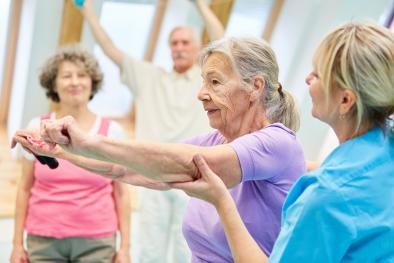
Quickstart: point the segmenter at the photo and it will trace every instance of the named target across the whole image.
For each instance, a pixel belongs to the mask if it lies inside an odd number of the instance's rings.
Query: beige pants
[[[116,250],[115,243],[115,235],[103,238],[70,238],[58,239],[33,235],[27,235],[27,246],[29,261],[30,263],[43,262],[82,262],[107,263],[112,262]]]

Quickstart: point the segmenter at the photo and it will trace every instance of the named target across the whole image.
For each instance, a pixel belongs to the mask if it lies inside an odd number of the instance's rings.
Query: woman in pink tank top
[[[121,183],[113,181],[78,167],[65,160],[58,159],[59,165],[56,169],[51,169],[47,166],[40,163],[31,154],[25,154],[23,161],[23,172],[19,185],[16,208],[14,238],[11,262],[62,262],[129,262],[129,241],[130,207],[127,187]],[[99,89],[102,83],[103,76],[96,60],[91,54],[83,50],[78,46],[70,46],[60,49],[46,61],[39,78],[48,98],[52,101],[59,104],[55,112],[33,119],[28,127],[39,130],[41,123],[48,119],[60,118],[64,116],[71,115],[75,118],[82,129],[92,134],[99,134],[111,137],[122,133],[121,127],[107,119],[99,117],[88,109],[87,105]],[[115,236],[118,229],[120,233],[120,247],[116,252]],[[27,251],[24,247],[23,231],[27,231]]]

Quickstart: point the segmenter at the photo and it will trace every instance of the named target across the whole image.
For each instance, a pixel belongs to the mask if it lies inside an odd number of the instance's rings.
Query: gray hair
[[[193,39],[194,43],[198,46],[201,46],[201,35],[199,31],[195,28],[188,26],[176,26],[171,30],[169,35],[168,42],[169,43],[171,42],[171,38],[173,34],[173,33],[179,30],[188,30],[192,32]]]
[[[361,127],[368,127],[372,125],[385,126],[387,120],[394,111],[394,34],[387,29],[381,26],[369,23],[348,23],[335,29],[324,38],[315,53],[314,58],[314,63],[317,67],[318,74],[322,77],[325,92],[329,95],[333,88],[350,89],[355,93],[357,98],[356,103],[351,113],[357,122],[353,132],[357,132]]]
[[[274,52],[264,40],[255,38],[228,38],[215,41],[210,44],[202,50],[200,57],[200,65],[203,65],[211,54],[217,52],[226,56],[244,84],[250,84],[256,76],[261,76],[264,80],[264,94],[261,101],[268,119],[271,123],[278,122],[282,123],[289,128],[295,131],[299,130],[299,113],[294,98],[288,91],[284,90],[278,80],[279,70]]]

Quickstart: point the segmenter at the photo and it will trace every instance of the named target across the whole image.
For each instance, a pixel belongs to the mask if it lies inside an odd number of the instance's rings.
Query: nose
[[[204,86],[206,85],[202,85],[199,91],[198,95],[198,99],[201,101],[205,101],[210,100],[210,96],[208,91],[206,87]]]
[[[313,77],[313,74],[311,73],[309,73],[306,77],[305,81],[307,85],[310,85]]]
[[[78,75],[74,74],[73,74],[71,78],[71,82],[73,85],[77,85],[79,83],[79,79]]]

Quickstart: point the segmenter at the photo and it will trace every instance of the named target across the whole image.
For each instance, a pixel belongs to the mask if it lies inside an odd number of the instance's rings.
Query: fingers
[[[197,167],[203,177],[212,176],[213,172],[208,165],[205,160],[202,156],[201,154],[196,154],[193,158],[193,160]]]
[[[67,117],[57,120],[51,120],[43,122],[42,121],[41,132],[41,136],[44,140],[48,142],[60,144],[65,145],[70,143],[70,140],[68,136],[69,133],[68,130],[71,127],[74,120],[72,117]]]

